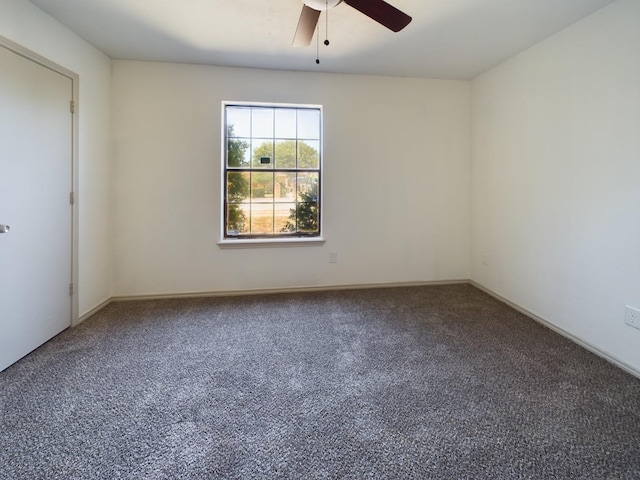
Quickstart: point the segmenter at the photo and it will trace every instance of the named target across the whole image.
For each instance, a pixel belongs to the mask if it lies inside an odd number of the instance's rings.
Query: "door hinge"
[[[76,101],[72,100],[70,102],[70,111],[73,115],[75,112],[75,102]]]
[[[70,192],[69,199],[71,205],[74,205],[75,203],[75,192]]]
[[[74,293],[74,285],[75,284],[71,283],[69,285],[69,294],[71,297]]]

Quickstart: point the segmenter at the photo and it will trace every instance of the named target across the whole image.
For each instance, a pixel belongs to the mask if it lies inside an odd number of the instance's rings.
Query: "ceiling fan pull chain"
[[[325,36],[324,45],[328,46],[330,43],[328,39],[328,21],[329,11],[328,4],[328,0],[326,0],[325,19]]]
[[[316,45],[316,61],[315,59],[316,64],[320,64],[319,55],[319,33],[320,35],[319,29],[319,25],[317,25],[316,28],[316,40],[317,38]]]

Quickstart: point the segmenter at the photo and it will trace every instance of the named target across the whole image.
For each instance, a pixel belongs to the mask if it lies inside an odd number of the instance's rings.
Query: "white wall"
[[[465,82],[286,72],[141,62],[115,61],[113,65],[113,112],[116,153],[115,210],[116,296],[221,291],[462,279],[468,278],[469,180],[469,83]],[[220,162],[221,104],[222,100],[323,104],[325,125],[325,163],[324,246],[220,249],[216,243],[220,236]],[[329,251],[338,252],[338,264],[328,264]]]
[[[640,1],[620,0],[472,81],[472,244],[471,279],[640,372],[640,331],[623,324],[625,304],[640,307]],[[489,265],[482,265],[482,255],[489,254]]]
[[[25,0],[0,0],[0,35],[5,37],[66,68],[79,75],[79,269],[79,314],[85,313],[111,296],[112,274],[110,204],[111,173],[110,160],[110,86],[111,64],[110,59],[49,16]]]

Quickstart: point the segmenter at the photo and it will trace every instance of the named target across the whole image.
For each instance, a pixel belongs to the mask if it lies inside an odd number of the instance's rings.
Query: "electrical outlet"
[[[484,266],[488,266],[489,264],[489,255],[485,253],[485,254],[482,255],[482,263]]]
[[[337,252],[330,252],[329,255],[329,263],[337,263],[337,256],[338,256]]]
[[[640,329],[640,310],[626,305],[625,316],[625,323],[635,328]]]

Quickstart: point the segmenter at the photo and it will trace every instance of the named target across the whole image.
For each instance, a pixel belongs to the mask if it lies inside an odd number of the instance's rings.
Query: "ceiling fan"
[[[308,46],[311,42],[321,12],[325,11],[338,5],[343,2],[368,16],[375,21],[395,32],[400,31],[411,22],[412,18],[396,8],[382,0],[301,0],[304,5],[300,17],[294,38],[293,46],[298,47]]]

